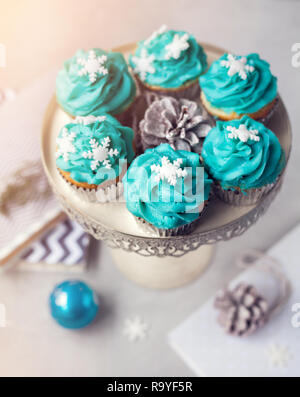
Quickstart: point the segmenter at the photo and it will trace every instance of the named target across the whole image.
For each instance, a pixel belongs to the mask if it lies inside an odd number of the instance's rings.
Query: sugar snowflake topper
[[[221,62],[221,66],[226,67],[228,70],[228,75],[231,76],[237,74],[239,75],[241,79],[246,80],[247,78],[247,74],[248,72],[252,73],[255,70],[253,66],[247,64],[247,60],[246,57],[242,57],[238,59],[238,58],[231,54],[227,54],[227,60],[222,60]]]
[[[123,332],[131,342],[136,342],[134,341],[142,340],[146,338],[148,333],[149,325],[140,318],[136,316],[137,317],[127,319],[126,318]]]
[[[146,45],[150,44],[151,40],[152,41],[160,35],[164,33],[165,31],[166,33],[167,27],[166,25],[162,25],[162,26],[151,34],[149,38],[144,41],[145,46]]]
[[[292,357],[289,350],[287,346],[272,343],[269,347],[268,351],[270,364],[275,367],[275,366],[280,367],[287,367],[289,362]]]
[[[228,135],[228,138],[233,139],[238,139],[241,141],[246,143],[249,139],[253,141],[260,141],[260,137],[258,136],[259,132],[258,130],[252,129],[247,129],[246,125],[245,124],[241,124],[238,128],[236,128],[232,126],[228,126],[227,125],[226,130],[230,132]]]
[[[88,75],[89,77],[90,82],[93,83],[97,80],[97,76],[100,75],[104,75],[108,74],[108,70],[104,65],[107,59],[107,55],[102,55],[97,57],[94,50],[90,50],[87,59],[82,58],[78,58],[77,63],[82,66],[82,69],[78,71],[78,75],[81,76]]]
[[[73,144],[74,138],[76,137],[76,133],[72,132],[68,133],[68,131],[65,127],[62,131],[62,137],[58,137],[56,141],[57,145],[56,157],[59,158],[61,155],[66,163],[69,159],[69,153],[75,153],[75,148]]]
[[[91,150],[83,153],[83,157],[87,159],[94,159],[91,163],[91,168],[93,171],[97,169],[100,165],[102,163],[107,169],[111,169],[111,165],[109,157],[111,157],[115,156],[119,154],[119,150],[110,148],[110,143],[111,141],[109,137],[105,137],[101,142],[100,145],[95,139],[91,139],[89,142],[90,146],[91,146]]]
[[[97,116],[89,115],[87,116],[78,116],[75,118],[75,122],[76,124],[87,125],[92,124],[98,121],[98,122],[102,122],[106,120],[106,116]]]
[[[145,80],[148,73],[152,74],[155,73],[155,69],[152,63],[154,62],[155,57],[153,54],[149,56],[145,48],[144,47],[141,51],[141,52],[139,57],[135,56],[132,57],[132,60],[135,65],[134,72],[134,73],[139,74],[140,78],[144,81]]]
[[[181,165],[183,160],[179,158],[172,163],[170,161],[165,155],[164,157],[162,157],[161,165],[153,164],[151,167],[151,172],[152,172],[156,173],[155,180],[156,182],[160,182],[160,180],[162,180],[166,179],[169,184],[173,186],[175,186],[178,178],[183,178],[187,175],[187,171],[184,169],[180,168],[180,164]]]
[[[166,52],[165,59],[169,60],[169,59],[173,58],[174,59],[178,59],[180,56],[182,51],[184,51],[189,48],[189,44],[188,42],[189,36],[186,32],[184,35],[180,36],[177,34],[174,35],[172,42],[165,47]]]

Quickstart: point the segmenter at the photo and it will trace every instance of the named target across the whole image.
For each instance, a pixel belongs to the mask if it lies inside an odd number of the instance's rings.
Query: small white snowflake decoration
[[[151,167],[151,172],[153,172],[157,174],[155,177],[155,181],[158,182],[162,180],[166,179],[169,184],[173,186],[175,186],[178,178],[183,178],[187,175],[187,171],[184,169],[180,168],[180,164],[181,165],[183,160],[179,158],[172,163],[170,161],[165,155],[164,157],[162,157],[161,165],[153,164]]]
[[[64,128],[62,132],[62,136],[57,138],[56,143],[57,143],[57,147],[56,156],[58,159],[61,155],[66,163],[69,159],[69,153],[75,153],[75,147],[73,143],[75,136],[76,138],[76,133],[74,132],[70,132],[70,134],[66,128]]]
[[[78,75],[81,76],[88,75],[89,77],[90,82],[93,83],[97,80],[97,76],[100,75],[104,75],[108,74],[108,70],[104,65],[107,59],[107,55],[102,55],[97,57],[94,50],[90,50],[87,59],[82,58],[78,58],[77,63],[82,66],[82,69],[78,71]]]
[[[270,364],[275,367],[275,366],[280,367],[287,367],[289,362],[292,357],[289,350],[287,346],[272,343],[269,347],[268,351]]]
[[[111,165],[109,157],[117,156],[120,152],[116,149],[114,149],[110,148],[110,141],[111,141],[109,137],[105,137],[100,143],[95,140],[97,139],[92,139],[89,141],[91,148],[91,150],[83,153],[83,157],[87,159],[94,159],[91,163],[91,168],[94,172],[102,163],[107,169],[111,169]]]
[[[247,142],[249,139],[253,141],[260,141],[260,137],[258,136],[259,132],[258,130],[252,129],[247,129],[246,125],[245,124],[241,124],[238,128],[236,128],[232,126],[228,126],[227,125],[226,130],[230,132],[228,135],[228,138],[233,139],[238,139],[243,142]]]
[[[253,73],[252,72],[254,71],[254,67],[250,65],[247,65],[247,61],[246,57],[242,57],[238,59],[238,58],[231,54],[227,54],[227,60],[222,60],[221,62],[221,66],[226,67],[228,70],[228,75],[231,76],[237,74],[239,75],[241,79],[246,80],[247,78],[247,72]]]
[[[151,34],[149,38],[144,41],[144,44],[147,45],[157,37],[165,32],[166,32],[167,28],[167,26],[166,25],[162,25],[162,26]]]
[[[185,34],[181,36],[177,34],[174,35],[172,42],[165,47],[166,52],[165,59],[169,60],[169,59],[173,58],[174,59],[178,59],[180,56],[182,51],[184,51],[189,48],[189,44],[188,42],[189,36],[186,32]]]
[[[149,56],[145,48],[144,47],[141,51],[141,52],[139,57],[135,56],[132,57],[132,60],[135,65],[134,69],[134,73],[139,75],[142,81],[144,81],[145,80],[148,73],[152,74],[155,73],[155,69],[152,63],[154,62],[155,57],[153,54]]]
[[[145,339],[147,336],[149,328],[149,325],[146,323],[140,318],[136,316],[137,317],[127,319],[126,318],[123,332],[126,337],[132,342]]]
[[[75,122],[76,124],[87,125],[92,124],[98,121],[98,122],[102,122],[106,120],[106,116],[97,116],[89,115],[87,116],[78,116],[75,118]]]

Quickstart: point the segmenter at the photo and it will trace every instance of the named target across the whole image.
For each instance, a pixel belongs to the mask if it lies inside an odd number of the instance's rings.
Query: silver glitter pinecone
[[[246,336],[252,333],[266,323],[268,316],[268,303],[263,297],[259,295],[256,289],[252,286],[244,283],[240,283],[231,291],[227,289],[223,290],[216,298],[214,304],[216,308],[220,310],[218,320],[220,324],[225,330],[227,333],[239,336]]]
[[[214,125],[214,120],[208,115],[206,111],[195,102],[185,99],[177,99],[170,97],[164,97],[154,100],[146,111],[144,118],[140,123],[141,141],[143,150],[155,147],[163,143],[169,143],[174,150],[181,150],[192,151],[197,153],[201,152],[203,140]]]

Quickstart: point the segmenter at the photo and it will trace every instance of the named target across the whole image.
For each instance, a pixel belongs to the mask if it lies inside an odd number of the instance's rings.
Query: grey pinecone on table
[[[220,324],[225,330],[227,333],[239,336],[245,336],[250,334],[265,324],[268,318],[268,303],[263,297],[259,295],[256,289],[252,286],[245,283],[240,283],[231,291],[227,289],[224,290],[216,296],[214,304],[216,308],[220,310],[218,320]]]
[[[214,125],[214,121],[200,105],[193,101],[185,99],[177,99],[170,97],[159,98],[153,101],[146,111],[144,118],[140,123],[141,141],[144,150],[155,147],[162,143],[168,143],[176,150],[181,150],[192,151],[197,153],[201,152],[203,140]]]

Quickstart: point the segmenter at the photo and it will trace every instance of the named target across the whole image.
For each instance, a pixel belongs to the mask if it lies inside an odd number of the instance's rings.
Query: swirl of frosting
[[[64,126],[60,132],[57,139],[56,164],[59,169],[70,173],[70,177],[75,181],[81,183],[87,183],[91,185],[99,185],[108,180],[113,180],[122,174],[122,170],[126,167],[127,162],[129,163],[134,159],[133,142],[133,138],[134,134],[131,128],[122,126],[114,117],[107,114],[94,118],[89,116],[87,119],[80,117],[75,121]]]
[[[122,54],[110,52],[106,52],[100,49],[93,49],[88,52],[82,50],[78,50],[75,56],[65,61],[63,68],[59,71],[56,82],[56,97],[58,102],[65,111],[74,116],[86,116],[91,114],[97,116],[104,113],[115,115],[122,113],[134,100],[136,92],[136,88],[135,83],[128,70],[128,67]]]
[[[123,179],[124,189],[124,193],[128,210],[136,216],[161,229],[171,229],[191,222],[198,218],[204,206],[204,202],[208,199],[212,182],[208,177],[201,164],[200,159],[198,154],[186,151],[174,151],[169,144],[162,144],[152,149],[147,149],[145,153],[137,157],[132,163]]]
[[[226,53],[217,60],[213,62],[207,73],[199,78],[201,88],[208,102],[213,106],[224,111],[226,113],[236,112],[238,114],[249,114],[254,113],[273,101],[277,94],[277,78],[271,74],[269,63],[261,59],[255,52],[244,57],[231,55]]]
[[[167,88],[176,88],[181,86],[190,81],[197,79],[207,66],[206,55],[203,49],[197,42],[195,38],[183,31],[168,30],[161,33],[154,34],[149,39],[139,42],[135,54],[130,56],[129,63],[133,70],[143,82],[152,86]]]
[[[234,120],[227,122],[218,121],[216,127],[213,128],[205,139],[202,152],[202,157],[206,168],[212,177],[219,182],[223,189],[227,190],[239,188],[243,190],[254,188],[258,188],[274,182],[285,166],[285,156],[278,139],[273,132],[260,123],[246,116],[239,120]]]

